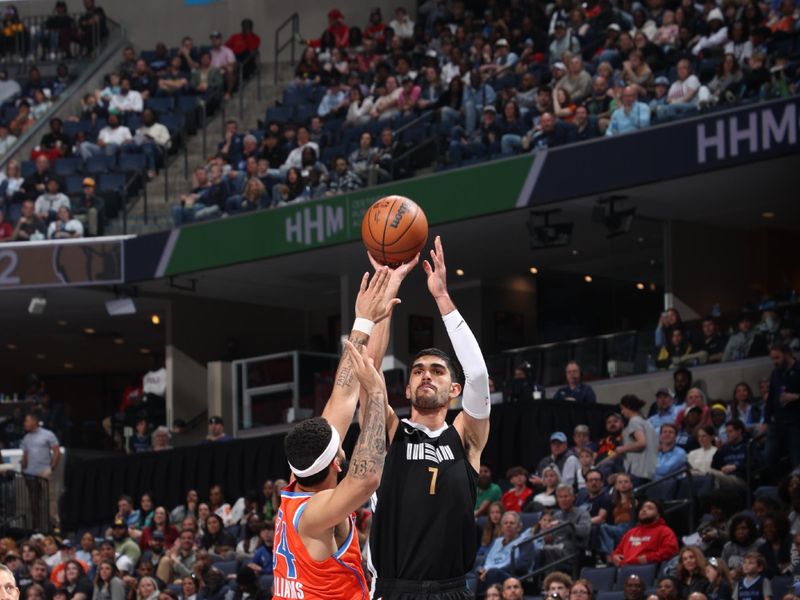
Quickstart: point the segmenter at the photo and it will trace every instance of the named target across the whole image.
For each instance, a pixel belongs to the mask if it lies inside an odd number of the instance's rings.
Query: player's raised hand
[[[431,259],[431,263],[427,260],[423,261],[423,268],[427,276],[427,284],[430,292],[434,298],[439,298],[447,295],[446,276],[445,258],[440,236],[436,236],[434,243],[434,249],[430,251]]]
[[[355,305],[355,318],[364,318],[376,323],[386,318],[391,312],[395,305],[400,303],[400,299],[392,297],[387,298],[387,290],[389,283],[390,275],[388,267],[379,267],[370,281],[369,272],[363,275]]]
[[[367,347],[364,345],[357,347],[348,340],[345,340],[345,350],[352,366],[353,371],[361,386],[366,393],[379,393],[384,391],[384,381],[380,372],[375,368],[373,360],[368,353]]]
[[[394,268],[388,267],[390,272],[389,284],[387,290],[391,297],[395,297],[398,293],[401,285],[406,276],[419,264],[420,254],[418,253],[413,259]],[[368,251],[367,253],[368,259],[376,271],[382,267]]]

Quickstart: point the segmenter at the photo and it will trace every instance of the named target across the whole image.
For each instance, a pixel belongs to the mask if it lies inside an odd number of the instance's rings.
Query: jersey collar
[[[424,425],[413,422],[408,419],[402,419],[402,422],[412,427],[413,428],[423,432],[429,437],[434,438],[438,438],[449,426],[446,422],[443,426],[436,430],[431,430]]]

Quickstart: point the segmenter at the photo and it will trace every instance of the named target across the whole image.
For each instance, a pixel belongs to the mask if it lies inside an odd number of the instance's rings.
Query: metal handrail
[[[99,56],[90,64],[70,86],[71,90],[81,89],[103,66],[108,60],[117,54],[125,42],[126,32],[124,27],[108,19],[109,24],[114,23],[115,26],[106,39],[106,44]],[[50,117],[56,115],[70,103],[75,101],[73,93],[64,93],[58,100],[54,102],[47,116],[38,120],[23,134],[19,138],[11,150],[0,157],[0,170],[5,171],[6,166],[26,144],[39,137],[45,129],[49,127]]]
[[[695,514],[696,500],[695,487],[692,480],[693,478],[692,468],[688,465],[670,473],[659,479],[641,485],[633,489],[632,493],[634,497],[639,498],[644,495],[643,492],[670,480],[683,478],[685,476],[688,481],[689,498],[673,498],[667,501],[670,504],[664,508],[664,514],[669,514],[688,506],[689,514],[689,531],[695,531]]]
[[[254,73],[256,78],[257,92],[257,98],[260,102],[262,98],[261,89],[261,79],[260,54],[257,49],[256,52],[247,57],[243,62],[237,64],[239,86],[239,118],[244,120],[244,90],[249,81],[245,81],[244,74],[244,67],[255,60],[255,66]]]
[[[276,30],[274,36],[274,85],[277,85],[279,80],[279,57],[281,52],[288,46],[290,46],[291,65],[294,66],[295,62],[295,47],[297,35],[299,34],[299,15],[295,12],[286,19]],[[282,44],[279,41],[280,33],[289,25],[291,25],[291,38]]]
[[[512,562],[516,561],[516,556],[522,546],[532,544],[537,540],[562,530],[568,530],[573,540],[577,539],[574,523],[567,522],[545,531],[541,531],[530,538],[519,544],[513,549],[512,556]],[[579,552],[574,552],[546,565],[533,570],[523,576],[518,578],[520,582],[531,580],[544,571],[552,569],[552,567],[566,562],[571,561],[579,556]],[[577,561],[573,565],[573,576],[577,575]]]
[[[757,435],[751,437],[746,444],[746,456],[745,467],[747,488],[746,491],[747,506],[752,505],[752,481],[754,473],[752,462],[753,455],[752,450],[752,446],[756,443],[766,438],[767,432],[762,432]]]

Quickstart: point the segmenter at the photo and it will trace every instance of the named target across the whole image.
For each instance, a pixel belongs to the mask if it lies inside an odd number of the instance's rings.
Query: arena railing
[[[239,88],[239,116],[240,120],[244,119],[244,89],[251,81],[252,77],[245,79],[245,67],[251,64],[253,65],[253,74],[256,79],[257,99],[260,103],[262,99],[261,74],[261,68],[260,53],[257,51],[240,63],[237,63]],[[204,157],[205,155],[205,149],[204,147]]]
[[[279,81],[279,59],[282,52],[289,46],[290,52],[290,65],[295,66],[295,46],[299,37],[299,17],[298,13],[293,13],[280,25],[276,29],[274,36],[274,57],[273,61],[274,69],[273,77],[274,79],[273,84],[277,85]],[[290,38],[281,44],[280,41],[280,35],[287,27],[291,27],[291,34]]]
[[[68,90],[55,101],[48,114],[37,120],[25,133],[21,135],[12,149],[0,157],[0,170],[4,172],[8,162],[21,152],[25,152],[30,144],[31,148],[35,143],[49,127],[49,122],[53,115],[57,115],[66,109],[69,104],[74,103],[74,92],[84,87],[105,66],[108,61],[118,54],[125,42],[126,32],[124,27],[108,19],[109,26],[109,34],[102,46],[97,48],[93,59],[80,74],[76,80],[69,86]]]
[[[49,481],[45,478],[23,474],[16,471],[2,471],[0,475],[0,535],[7,535],[9,531],[40,532],[50,532],[50,514]]]
[[[11,46],[4,52],[2,57],[4,63],[15,63],[19,65],[30,63],[42,64],[63,62],[67,59],[59,54],[62,50],[59,31],[49,31],[46,24],[53,14],[45,15],[30,15],[19,17],[24,29],[14,34]],[[78,24],[80,19],[83,15],[79,12],[67,15],[74,21],[74,28],[65,34],[68,36],[67,44],[69,55],[75,58],[88,57],[96,57],[102,49],[104,39],[99,28],[95,27],[90,28],[89,33],[92,38],[83,45],[77,35],[80,28]],[[107,17],[106,24],[109,35],[112,29],[120,26]]]
[[[752,492],[754,488],[754,480],[757,475],[769,468],[766,465],[756,469],[753,463],[755,453],[753,448],[755,444],[760,444],[766,439],[767,433],[762,432],[749,438],[746,447],[745,477],[747,485],[746,496],[747,506],[752,506]]]
[[[686,508],[688,516],[688,531],[695,532],[695,512],[697,500],[695,480],[691,467],[687,464],[686,466],[667,474],[663,477],[641,485],[633,489],[633,496],[639,499],[658,499],[664,503],[664,516]],[[648,494],[646,493],[660,487],[672,493],[670,494]],[[688,493],[688,497],[679,497],[684,487]],[[672,482],[676,484],[671,488],[666,488],[665,484]],[[685,486],[680,485],[685,481]]]

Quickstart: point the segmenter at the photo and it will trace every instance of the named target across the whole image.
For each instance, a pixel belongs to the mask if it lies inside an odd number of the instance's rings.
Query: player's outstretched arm
[[[364,346],[368,343],[373,328],[388,317],[395,305],[401,301],[393,296],[386,296],[391,276],[388,267],[380,267],[369,281],[369,273],[365,273],[361,281],[355,305],[355,320],[348,340],[355,346]],[[343,351],[337,369],[332,393],[321,415],[337,430],[342,440],[345,437],[354,415],[359,397],[359,384],[353,373],[353,367],[347,353]]]
[[[436,236],[430,260],[423,261],[423,268],[427,276],[428,289],[435,300],[439,309],[456,355],[463,369],[465,381],[462,397],[463,411],[455,418],[454,425],[463,439],[470,463],[478,470],[480,461],[480,455],[488,440],[490,407],[488,373],[483,356],[477,341],[470,329],[456,308],[447,291],[445,257],[440,237]]]
[[[386,390],[383,378],[376,368],[365,347],[357,347],[347,340],[345,344],[352,371],[366,394],[363,425],[350,461],[348,473],[335,489],[318,492],[309,502],[301,523],[304,535],[316,537],[340,523],[353,511],[364,504],[379,486],[386,454],[386,434],[385,427],[386,405]]]
[[[387,349],[391,328],[392,313],[387,318],[377,323],[369,339],[368,348],[369,354],[379,370]],[[406,277],[418,264],[420,256],[418,253],[414,259],[390,270],[389,282],[386,291],[387,301],[398,297],[401,284]],[[392,441],[399,420],[387,400],[387,412],[386,427],[389,441]],[[383,267],[367,252],[369,259],[376,272]],[[359,424],[363,423],[363,401],[359,415]]]

